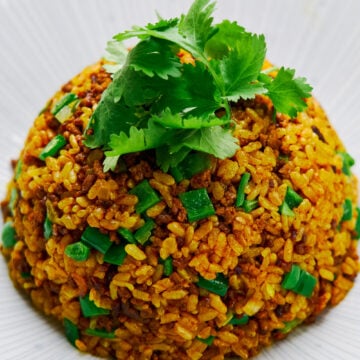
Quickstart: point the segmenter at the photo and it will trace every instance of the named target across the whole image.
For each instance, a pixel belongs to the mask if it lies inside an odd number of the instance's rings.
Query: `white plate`
[[[106,42],[114,34],[135,25],[156,21],[155,9],[166,18],[186,11],[192,1],[186,0],[134,0],[130,1],[120,0],[51,0],[0,0],[0,156],[2,168],[0,175],[0,196],[4,196],[6,184],[10,177],[9,160],[17,157],[28,130],[37,113],[56,90],[86,65],[96,61],[103,53]],[[277,64],[295,67],[299,75],[306,76],[315,89],[314,93],[325,108],[349,151],[358,160],[354,171],[360,176],[360,118],[358,108],[360,93],[360,23],[358,19],[360,8],[360,1],[316,0],[247,0],[235,1],[219,0],[217,5],[216,20],[227,18],[237,21],[251,31],[266,34],[269,59]],[[30,305],[13,287],[8,277],[4,259],[0,257],[0,358],[4,360],[33,359],[39,360],[48,359],[93,359],[88,355],[82,355],[68,344],[60,328],[50,324],[48,320],[32,309]],[[342,303],[309,327],[303,327],[286,340],[263,352],[257,359],[326,360],[330,359],[353,360],[360,358],[360,280]]]

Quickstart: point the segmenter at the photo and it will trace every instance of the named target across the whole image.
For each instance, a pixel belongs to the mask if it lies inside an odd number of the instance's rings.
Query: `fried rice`
[[[35,120],[17,163],[22,165],[9,185],[7,198],[2,203],[4,221],[12,223],[16,233],[16,244],[1,249],[8,263],[11,278],[41,312],[73,326],[79,332],[72,343],[81,351],[104,357],[123,359],[223,359],[231,355],[246,359],[255,355],[265,346],[285,337],[295,325],[311,323],[327,308],[338,304],[352,287],[359,268],[356,249],[357,181],[354,175],[343,173],[343,159],[338,153],[347,151],[315,98],[307,99],[308,108],[294,119],[278,114],[274,123],[272,105],[269,99],[260,95],[250,101],[240,101],[232,106],[232,117],[236,124],[234,135],[239,140],[240,148],[233,157],[223,160],[212,158],[210,168],[188,179],[176,182],[173,176],[158,169],[153,151],[125,155],[122,170],[104,173],[102,163],[104,155],[101,149],[90,150],[83,143],[83,135],[92,114],[111,78],[100,62],[85,69],[59,90]],[[89,226],[108,236],[112,243],[125,245],[126,258],[120,266],[104,261],[104,254],[93,248],[87,260],[77,261],[65,254],[66,247],[80,240],[85,229]],[[144,225],[144,216],[136,212],[137,196],[130,191],[145,179],[162,199],[146,211],[146,218],[155,222],[149,241],[144,244],[126,242],[117,229],[127,229],[134,232]],[[189,222],[185,208],[179,197],[183,192],[205,188],[215,209],[215,214],[199,221]],[[294,264],[315,277],[316,284],[311,296],[307,297],[284,288],[282,282]],[[61,125],[54,117],[50,110],[66,93],[77,94],[80,102],[72,116]],[[209,280],[215,279],[221,273],[230,285],[224,296],[198,286],[199,277]],[[256,200],[256,207],[247,211],[235,206],[239,182],[244,173],[252,175],[244,190],[247,201]],[[278,211],[290,187],[304,198],[299,206],[293,209],[294,216],[283,215]],[[57,155],[40,160],[39,155],[48,142],[58,134],[65,136],[66,144]],[[86,297],[97,307],[105,310],[101,315],[85,317],[79,300]],[[349,220],[343,221],[344,204],[350,201],[353,211]],[[44,224],[47,215],[51,222],[51,236],[44,236]],[[166,271],[164,261],[172,257],[172,271]],[[241,324],[233,324],[230,320],[235,317],[248,319]]]

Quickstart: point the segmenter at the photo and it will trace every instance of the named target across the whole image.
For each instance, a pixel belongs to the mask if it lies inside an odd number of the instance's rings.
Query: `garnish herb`
[[[229,287],[227,278],[221,273],[218,273],[215,279],[211,280],[206,279],[199,275],[199,279],[197,283],[198,286],[218,295],[223,296],[225,296]]]
[[[11,215],[14,216],[15,206],[18,196],[18,192],[16,188],[12,188],[11,192],[10,193],[10,197],[8,206],[10,211]]]
[[[80,336],[79,335],[79,330],[77,326],[70,320],[64,317],[63,324],[64,322],[65,334],[69,342],[74,346],[76,346],[75,344],[76,340],[78,340]]]
[[[173,270],[173,260],[171,256],[170,256],[163,260],[160,259],[160,260],[163,264],[163,272],[165,276],[170,276],[172,274]]]
[[[89,294],[88,294],[83,297],[80,297],[79,300],[82,313],[84,317],[90,317],[110,314],[110,310],[99,307],[89,298]]]
[[[111,339],[115,338],[115,333],[114,331],[110,332],[107,331],[102,329],[93,329],[89,328],[85,330],[85,334],[92,336],[95,336],[103,338],[107,338]]]
[[[255,200],[244,200],[242,207],[246,213],[249,213],[254,210],[258,207],[259,203],[257,199],[253,199]]]
[[[113,244],[108,235],[104,234],[97,228],[92,227],[88,226],[82,234],[81,237],[81,241],[88,246],[89,246],[97,250],[101,253],[104,254],[108,251],[112,244]]]
[[[357,217],[355,225],[355,230],[354,228],[355,234],[355,238],[358,239],[360,238],[360,208],[358,207],[356,207],[357,215]]]
[[[296,327],[300,324],[301,324],[302,320],[298,319],[294,319],[294,320],[286,322],[284,322],[284,328],[278,330],[282,333],[285,334],[286,334],[293,330]]]
[[[90,254],[90,248],[86,245],[79,241],[72,244],[67,245],[64,252],[68,257],[76,261],[86,261],[88,258]]]
[[[252,99],[258,94],[267,95],[273,102],[275,111],[294,117],[307,106],[304,99],[310,97],[311,88],[303,78],[296,78],[294,70],[281,67],[274,78],[261,69],[266,55],[266,45],[264,36],[250,33],[236,23],[225,20],[218,24],[213,24],[213,16],[214,4],[207,0],[195,0],[188,13],[178,18],[167,20],[162,19],[157,23],[144,26],[135,26],[130,30],[116,35],[108,45],[109,59],[118,63],[114,66],[106,66],[113,73],[113,80],[102,96],[101,100],[93,114],[86,132],[85,145],[91,148],[104,147],[105,151],[104,171],[114,170],[121,155],[129,153],[152,149],[156,150],[158,165],[167,172],[170,162],[172,167],[176,167],[190,151],[206,153],[221,159],[233,156],[239,146],[237,139],[232,136],[233,127],[231,121],[231,103],[243,99]],[[180,50],[187,51],[194,60],[194,64],[182,63],[177,55]],[[138,38],[139,42],[125,55],[123,40]]]
[[[103,261],[114,265],[122,265],[127,255],[125,251],[125,244],[121,244],[117,245],[118,244],[112,244],[108,251],[105,253]]]
[[[187,212],[187,215],[189,222],[197,221],[205,218],[212,215],[215,215],[215,210],[213,205],[205,188],[190,191],[180,194],[179,197],[184,207]]]
[[[52,156],[52,157],[57,155],[60,150],[66,145],[66,139],[61,135],[57,135],[53,138],[52,138],[42,151],[39,156],[40,159],[44,161],[47,157]]]
[[[159,196],[155,190],[151,187],[148,181],[149,180],[143,180],[142,182],[137,185],[131,190],[130,189],[129,193],[137,196],[138,198],[138,202],[135,206],[135,208],[136,212],[140,214],[156,204],[161,200]]]
[[[317,282],[316,278],[312,275],[298,266],[293,264],[290,272],[286,274],[282,282],[281,286],[285,289],[290,290],[298,294],[302,295],[306,297],[311,297],[312,294]]]
[[[23,163],[21,159],[20,158],[17,162],[15,170],[14,180],[15,178],[16,182],[19,178],[22,170],[22,167]]]
[[[336,153],[341,157],[342,161],[342,171],[345,175],[350,176],[351,174],[351,167],[355,164],[355,160],[351,157],[351,155],[345,152],[340,152],[340,151]]]
[[[117,231],[119,235],[129,243],[136,243],[136,240],[132,232],[129,230],[125,228],[119,228]]]
[[[16,238],[16,232],[12,221],[7,221],[4,225],[2,231],[2,241],[4,248],[9,248],[13,247],[16,243],[17,239]]]

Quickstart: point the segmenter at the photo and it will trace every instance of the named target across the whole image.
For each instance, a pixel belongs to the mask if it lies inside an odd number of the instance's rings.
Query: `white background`
[[[106,42],[111,36],[136,24],[141,25],[156,20],[156,9],[165,19],[186,11],[192,1],[186,0],[38,0],[0,0],[0,157],[1,161],[0,182],[0,196],[4,196],[6,183],[10,177],[9,161],[17,157],[29,127],[38,112],[57,89],[87,65],[96,61],[103,55]],[[354,171],[360,176],[360,117],[358,108],[360,95],[360,1],[318,0],[218,0],[215,20],[229,19],[237,21],[251,31],[265,34],[268,46],[268,58],[276,64],[295,67],[298,75],[307,77],[314,88],[314,93],[323,105],[351,155],[358,160]],[[32,309],[27,301],[13,287],[8,277],[4,259],[0,256],[0,359],[7,360],[29,359],[46,360],[92,359],[89,355],[80,354],[68,344],[62,333],[62,329]],[[354,360],[360,358],[360,285],[359,279],[347,299],[310,327],[303,327],[286,340],[263,352],[257,359],[324,360]]]

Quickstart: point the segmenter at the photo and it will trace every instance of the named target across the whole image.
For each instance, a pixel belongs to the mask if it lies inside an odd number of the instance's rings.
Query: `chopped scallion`
[[[242,207],[246,213],[249,213],[257,208],[258,208],[259,203],[257,199],[253,199],[255,200],[244,200]]]
[[[110,314],[110,310],[99,307],[91,300],[89,298],[89,294],[85,295],[87,296],[81,297],[79,299],[80,305],[82,313],[84,317],[90,317]]]
[[[155,190],[151,187],[148,181],[149,180],[143,180],[143,181],[133,188],[129,193],[137,196],[138,198],[138,202],[135,206],[135,208],[136,212],[140,214],[156,204],[161,200],[159,196]]]
[[[283,215],[287,216],[291,216],[291,217],[295,216],[295,214],[290,208],[288,204],[284,201],[280,206],[279,208],[279,212]]]
[[[211,346],[212,345],[215,338],[215,336],[211,335],[210,336],[206,338],[202,338],[198,336],[197,335],[196,339],[205,344],[209,346]]]
[[[299,206],[301,204],[304,199],[291,188],[289,187],[287,187],[285,198],[285,201],[288,205],[290,209],[292,209]]]
[[[72,93],[68,93],[62,97],[54,106],[51,111],[51,112],[60,123],[62,123],[65,121],[70,118],[70,117],[74,112],[79,102],[78,96]]]
[[[110,332],[107,331],[102,329],[93,329],[89,328],[85,330],[85,332],[87,335],[100,337],[103,338],[107,338],[111,339],[115,338],[115,333],[114,331]]]
[[[134,235],[135,238],[137,242],[143,245],[148,241],[155,226],[155,222],[152,220],[150,219],[146,221],[144,225],[137,230]]]
[[[341,222],[346,221],[348,221],[352,219],[352,200],[347,198],[343,204],[343,215],[341,219]]]
[[[248,315],[244,315],[240,317],[241,318],[235,316],[230,320],[228,324],[233,325],[245,325],[247,324],[249,320],[249,316]]]
[[[173,272],[173,260],[171,256],[170,256],[163,260],[162,259],[163,267],[163,272],[165,276],[170,276]]]
[[[299,319],[294,319],[294,320],[286,322],[284,322],[285,327],[279,330],[279,331],[284,334],[286,334],[293,330],[296,327],[303,321]]]
[[[45,147],[42,151],[39,156],[40,159],[44,161],[47,157],[52,156],[52,157],[57,155],[60,150],[66,145],[66,141],[65,137],[59,134],[60,135],[57,135],[53,138],[50,141]]]
[[[104,234],[97,228],[92,227],[88,226],[82,234],[81,237],[82,242],[91,247],[97,250],[101,253],[104,254],[108,251],[112,244],[113,244],[108,235]]]
[[[349,176],[351,175],[351,171],[350,168],[355,164],[355,160],[351,157],[351,155],[345,152],[340,152],[340,151],[336,153],[341,157],[342,161],[342,171],[345,175]]]
[[[249,181],[251,176],[250,173],[245,172],[242,176],[238,187],[237,196],[235,204],[236,207],[240,207],[243,206],[245,199],[245,189]]]
[[[17,162],[16,166],[15,171],[14,179],[17,180],[19,179],[22,169],[22,166],[23,164],[21,159],[20,158]]]
[[[173,175],[176,182],[179,182],[184,179],[189,179],[195,175],[204,171],[208,169],[211,163],[209,155],[204,153],[198,152],[187,155],[184,160],[180,162],[177,166],[170,169],[171,174]]]
[[[129,243],[136,243],[136,240],[132,232],[129,230],[125,228],[119,228],[117,231],[119,235]]]
[[[221,296],[225,296],[229,287],[227,278],[221,273],[218,273],[215,279],[209,280],[204,278],[200,275],[199,274],[199,279],[197,283],[198,286],[207,290],[213,293],[217,294]]]
[[[317,282],[316,278],[312,275],[298,266],[293,264],[290,272],[286,274],[283,281],[281,285],[284,289],[290,290],[298,294],[302,295],[309,298],[312,294]]]
[[[12,188],[11,192],[10,193],[10,197],[8,206],[10,211],[11,215],[14,216],[15,206],[18,196],[18,192],[16,188]]]
[[[69,342],[74,346],[75,346],[75,341],[79,339],[79,330],[77,326],[70,320],[64,317],[63,324],[64,322],[65,334]]]
[[[188,218],[189,222],[197,221],[203,219],[207,217],[215,214],[215,210],[207,192],[205,188],[194,190],[180,194],[179,197],[187,213]]]
[[[355,232],[355,238],[358,239],[360,238],[360,208],[358,207],[356,207],[357,215],[357,217],[354,230]]]
[[[9,221],[5,223],[2,230],[2,241],[4,248],[10,248],[14,246],[17,240],[16,239],[16,232],[12,221]]]
[[[47,241],[52,235],[52,223],[49,218],[47,214],[46,216],[43,227],[44,231],[44,236]]]
[[[115,265],[122,265],[127,255],[125,251],[125,245],[123,244],[118,245],[114,243],[105,254],[104,257],[104,262]]]
[[[90,248],[86,245],[79,241],[72,244],[67,245],[64,252],[68,257],[76,261],[84,261],[88,259],[90,252]]]
[[[27,279],[31,277],[31,273],[29,272],[21,272],[21,276],[23,279]]]

